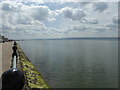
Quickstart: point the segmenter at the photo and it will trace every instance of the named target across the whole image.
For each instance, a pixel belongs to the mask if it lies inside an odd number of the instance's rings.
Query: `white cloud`
[[[14,2],[10,1],[2,1],[0,4],[0,8],[1,8],[0,10],[2,10],[2,18],[1,17],[0,19],[2,19],[2,23],[1,22],[2,28],[1,26],[2,32],[5,35],[7,35],[13,38],[20,38],[18,37],[24,38],[29,37],[33,38],[31,37],[36,37],[36,34],[40,34],[39,35],[43,33],[47,33],[47,28],[43,22],[44,21],[50,21],[48,22],[55,20],[54,17],[56,16],[56,12],[55,15],[51,15],[54,14],[54,11],[50,10],[47,6],[28,6],[22,3],[18,3],[13,1]],[[18,35],[19,37],[16,36]]]
[[[68,2],[118,2],[120,0],[16,0],[18,2],[35,2],[39,3],[50,2],[59,2],[63,3]],[[10,1],[14,1],[15,0],[10,0]],[[6,1],[7,0],[5,0],[5,1]]]
[[[59,13],[59,14],[64,16],[66,20],[66,18],[73,20],[71,21],[80,21],[78,23],[82,22],[80,23],[94,24],[98,24],[99,22],[99,20],[95,18],[86,18],[88,14],[88,12],[80,8],[81,7],[77,8],[76,8],[67,7],[63,8],[59,10],[56,11]],[[87,4],[89,3],[84,3]]]
[[[56,14],[55,12],[50,10],[47,6],[32,6],[31,9],[31,16],[36,20],[42,21],[47,20],[54,19],[50,16],[53,16],[53,14]],[[55,16],[56,15],[54,15],[54,16]],[[50,17],[51,17],[51,18],[50,19]]]
[[[71,34],[72,36],[79,35],[79,34],[76,33],[83,33],[81,34],[80,35],[86,35],[86,37],[89,33],[93,33],[95,36],[95,32],[101,32],[105,33],[107,31],[109,36],[109,31],[116,30],[118,26],[114,25],[117,23],[117,18],[115,17],[112,19],[113,16],[116,15],[116,11],[115,10],[113,15],[112,12],[113,11],[110,11],[108,18],[107,16],[108,14],[105,12],[103,12],[111,7],[112,8],[112,4],[108,7],[109,4],[104,3],[103,6],[99,3],[92,3],[88,4],[87,2],[82,4],[84,5],[81,7],[82,6],[71,7],[75,5],[70,4],[68,5],[67,3],[59,5],[60,9],[59,10],[53,9],[52,5],[56,3],[49,3],[48,7],[47,4],[37,5],[36,3],[36,7],[34,4],[32,5],[22,3],[18,3],[13,1],[2,1],[0,4],[0,5],[3,4],[0,7],[2,11],[2,26],[3,32],[7,34],[7,33],[12,35],[12,33],[17,35],[18,34],[22,36],[22,35],[27,37],[27,35],[31,37],[36,37],[40,38],[43,36],[41,35],[46,35],[46,37],[53,36],[55,37],[61,35],[62,37],[62,35],[66,36]],[[107,21],[108,22],[112,23],[110,25],[106,25]],[[103,26],[99,24],[103,24],[105,26]],[[115,8],[112,9],[110,9],[110,10],[114,10]],[[102,14],[98,13],[101,12]],[[94,5],[94,7],[91,6]],[[87,8],[90,7],[92,8]],[[113,19],[113,24],[112,22]]]
[[[12,28],[10,29],[20,30],[20,28],[24,30],[33,28],[33,30],[39,28],[37,29],[42,29],[43,31],[43,27],[46,28],[46,27],[43,22],[44,21],[54,21],[55,19],[55,15],[56,17],[57,13],[51,10],[46,6],[29,6],[22,4],[24,3],[19,3],[12,1],[14,2],[10,1],[4,1],[0,3],[0,7],[2,11],[2,23],[0,24],[3,24],[3,28],[2,28],[3,30],[8,28],[9,29],[8,27]]]
[[[15,17],[19,17],[19,19],[25,21],[26,18],[28,20],[33,18],[33,19],[41,21],[48,20],[52,19],[52,21],[57,14],[53,11],[51,10],[46,6],[29,6],[22,4],[24,3],[19,3],[12,1],[4,1],[0,3],[0,5],[2,9],[3,13],[3,17],[6,15],[12,15],[15,19]]]

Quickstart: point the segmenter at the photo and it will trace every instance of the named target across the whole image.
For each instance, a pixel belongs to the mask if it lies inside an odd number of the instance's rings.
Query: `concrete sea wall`
[[[18,44],[18,48],[19,60],[21,68],[21,69],[23,72],[26,80],[25,87],[23,88],[27,88],[24,90],[29,90],[33,89],[37,88],[36,89],[40,88],[49,89],[50,88],[48,84],[46,82],[42,77],[42,76],[38,71],[34,65],[32,64],[23,51]]]

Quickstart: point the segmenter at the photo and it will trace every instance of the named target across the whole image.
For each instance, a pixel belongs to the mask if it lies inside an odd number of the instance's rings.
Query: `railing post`
[[[17,62],[16,56],[14,56],[13,61],[13,67],[11,68],[17,68],[17,65],[16,60]]]

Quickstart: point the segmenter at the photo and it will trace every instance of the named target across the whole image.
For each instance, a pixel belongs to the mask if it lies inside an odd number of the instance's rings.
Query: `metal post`
[[[16,61],[16,56],[14,56],[13,61],[13,67],[11,68],[17,68]]]

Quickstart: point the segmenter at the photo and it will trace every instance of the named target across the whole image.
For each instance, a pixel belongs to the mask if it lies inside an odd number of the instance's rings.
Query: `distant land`
[[[105,39],[103,40],[108,39],[120,39],[120,37],[69,37],[65,38],[53,38],[41,39],[17,39],[15,40],[20,41],[23,40],[21,41],[28,40],[64,40],[77,39]]]

